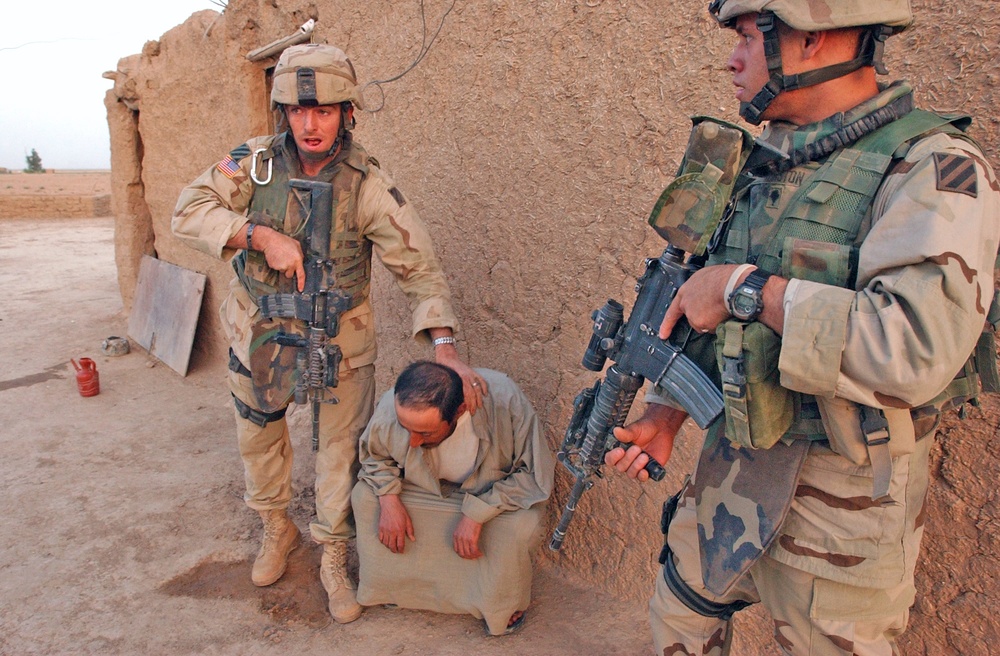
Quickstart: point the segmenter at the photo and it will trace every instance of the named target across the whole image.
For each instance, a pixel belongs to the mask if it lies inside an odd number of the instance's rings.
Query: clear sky
[[[0,21],[0,166],[18,171],[26,167],[25,156],[36,148],[46,169],[110,169],[109,137],[103,96],[113,83],[101,76],[105,71],[114,70],[119,59],[140,52],[146,41],[155,40],[195,12],[205,9],[223,11],[219,4],[211,0],[14,0],[2,2]]]

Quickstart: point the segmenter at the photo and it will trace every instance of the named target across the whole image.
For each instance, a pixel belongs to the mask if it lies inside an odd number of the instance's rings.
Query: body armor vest
[[[346,155],[334,167],[329,181],[333,186],[333,203],[330,256],[333,261],[337,287],[351,297],[349,308],[357,307],[367,298],[370,290],[372,243],[359,232],[357,200],[360,187],[368,170],[368,163],[372,161],[363,148],[349,141],[346,145]],[[269,160],[274,169],[269,184],[257,186],[249,207],[248,217],[251,223],[264,225],[282,233],[302,240],[306,238],[306,225],[296,225],[299,219],[296,212],[288,212],[290,170],[286,156],[275,153],[278,136],[260,160],[266,165]],[[270,294],[295,292],[295,278],[286,278],[268,266],[263,251],[242,251],[232,262],[237,275],[255,303],[259,305],[261,297]]]
[[[962,138],[963,120],[915,110],[863,137],[848,148],[838,149],[824,160],[808,162],[766,178],[743,177],[737,185],[728,220],[718,231],[708,264],[751,262],[771,273],[855,289],[859,248],[870,230],[873,199],[892,166],[904,157],[911,143],[924,134],[939,130]],[[726,421],[718,421],[709,427],[691,492],[696,498],[703,579],[707,590],[724,595],[772,543],[790,507],[801,468],[810,450],[810,442],[828,437],[814,396],[792,392],[791,425],[771,448],[756,449],[726,440]],[[931,433],[943,408],[962,402],[979,392],[974,366],[969,366],[936,400],[910,411],[917,437]],[[893,470],[886,442],[868,442],[873,478],[873,501],[886,500]],[[992,332],[986,332],[992,345]]]
[[[871,227],[871,210],[875,196],[891,166],[905,155],[909,143],[931,131],[941,131],[964,138],[963,130],[968,124],[967,117],[945,117],[921,110],[914,110],[899,119],[859,140],[851,147],[838,150],[824,162],[808,162],[774,177],[747,181],[736,192],[733,211],[726,226],[725,240],[710,256],[708,264],[751,262],[766,271],[788,277],[853,289],[856,281],[859,248]],[[933,429],[942,410],[962,404],[978,394],[979,380],[971,358],[964,371],[937,397],[927,404],[911,411],[918,437]],[[786,436],[791,438],[824,439],[825,434],[814,397],[793,392],[794,418]]]

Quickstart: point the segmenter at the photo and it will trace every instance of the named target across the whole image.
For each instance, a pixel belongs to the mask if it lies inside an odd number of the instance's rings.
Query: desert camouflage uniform
[[[955,401],[939,394],[962,368],[981,334],[993,294],[993,273],[1000,236],[1000,186],[979,148],[951,131],[937,130],[911,142],[905,156],[891,165],[861,221],[855,280],[846,272],[827,271],[822,236],[809,243],[788,241],[771,251],[795,191],[804,187],[814,202],[838,201],[838,186],[816,181],[817,162],[758,178],[741,191],[727,233],[707,264],[752,262],[791,280],[784,301],[786,315],[777,363],[781,387],[794,391],[794,421],[781,440],[768,450],[739,447],[725,438],[725,420],[710,425],[696,473],[680,493],[667,536],[668,558],[649,606],[657,654],[728,654],[732,613],[743,603],[763,602],[774,619],[774,636],[785,654],[894,654],[914,597],[913,574],[923,529],[925,495],[929,481],[928,454],[940,411]],[[857,403],[884,409],[889,420],[892,472],[889,505],[872,499],[874,467],[836,418],[857,409]],[[786,153],[813,143],[844,125],[911,94],[909,84],[896,83],[853,110],[804,127],[771,121],[760,140]],[[718,376],[714,334],[696,338],[687,351]],[[671,569],[700,599],[683,604],[667,583]],[[717,614],[714,618],[690,610],[691,602]],[[647,400],[675,405],[669,398],[651,394]]]
[[[410,301],[413,338],[429,343],[428,328],[458,326],[451,306],[449,289],[423,222],[389,177],[346,135],[342,151],[314,180],[330,181],[349,163],[365,171],[355,198],[341,198],[338,203],[353,203],[357,248],[372,248],[391,272]],[[370,299],[370,265],[355,305],[341,316],[340,332],[333,342],[342,349],[339,385],[330,392],[341,401],[336,405],[324,404],[321,410],[321,432],[316,464],[317,521],[310,526],[313,538],[320,542],[345,540],[355,536],[350,511],[350,494],[357,471],[357,440],[374,410],[374,363],[377,354],[373,311]],[[261,193],[251,176],[252,152],[262,149],[273,151],[274,178],[302,178],[292,135],[284,133],[275,137],[256,137],[236,149],[218,165],[210,168],[181,193],[172,222],[173,233],[190,245],[215,257],[229,260],[237,252],[224,245],[244,227],[255,193]],[[292,453],[286,422],[283,416],[262,427],[237,414],[238,439],[245,468],[248,506],[259,511],[285,508],[290,501]],[[237,277],[219,311],[235,358],[249,372],[252,332],[261,315],[253,297]],[[229,381],[233,396],[252,408],[261,409],[248,376],[231,371]],[[266,167],[257,160],[256,179],[267,180]],[[287,195],[287,190],[275,189],[269,193]]]

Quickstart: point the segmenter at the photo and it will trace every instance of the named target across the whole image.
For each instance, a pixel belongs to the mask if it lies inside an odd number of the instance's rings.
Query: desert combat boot
[[[286,570],[288,556],[300,543],[300,532],[294,523],[288,518],[284,509],[267,510],[259,512],[264,524],[264,533],[261,547],[252,569],[252,583],[257,586],[268,586],[279,580]]]
[[[363,608],[356,601],[355,585],[350,581],[347,571],[347,544],[344,540],[325,544],[321,561],[321,581],[329,597],[329,611],[336,622],[342,624],[352,622],[360,616]]]

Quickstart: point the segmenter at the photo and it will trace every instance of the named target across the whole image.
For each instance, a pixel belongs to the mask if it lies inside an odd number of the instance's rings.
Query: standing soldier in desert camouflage
[[[704,160],[701,145],[739,128],[722,122],[706,127],[698,123],[681,167],[692,174],[669,188],[650,221],[672,241],[705,234],[708,262],[679,288],[659,332],[665,338],[682,317],[698,334],[685,351],[720,380],[726,403],[724,415],[709,427],[694,475],[665,507],[666,541],[650,612],[657,654],[728,654],[733,612],[761,601],[773,617],[775,638],[786,655],[894,655],[915,596],[914,570],[923,528],[929,449],[942,412],[998,387],[993,334],[1000,319],[993,281],[1000,229],[999,183],[979,147],[964,134],[969,118],[915,110],[908,83],[878,84],[884,40],[913,22],[908,0],[714,0],[709,11],[738,37],[728,65],[745,120],[768,123],[760,138],[733,139],[737,176],[731,190],[720,187],[726,169]],[[633,446],[608,452],[606,462],[642,481],[649,455],[665,464],[685,415],[663,390],[654,390],[643,418],[615,434]]]
[[[306,222],[288,209],[295,205],[287,182],[293,178],[329,182],[333,188],[330,252],[338,288],[349,298],[335,342],[342,354],[338,385],[330,391],[340,403],[322,405],[316,469],[316,521],[309,526],[313,539],[324,545],[320,577],[329,597],[329,611],[339,624],[354,621],[362,611],[346,571],[347,541],[355,536],[349,499],[358,468],[357,442],[374,409],[375,325],[369,294],[373,248],[408,297],[413,316],[412,333],[416,339],[433,340],[436,360],[459,372],[471,411],[479,408],[487,391],[485,380],[458,358],[453,334],[456,324],[448,287],[426,230],[412,205],[351,135],[354,111],[363,105],[353,64],[340,49],[327,45],[309,44],[290,47],[281,54],[274,72],[271,102],[281,134],[251,139],[236,148],[181,192],[172,221],[173,232],[193,247],[220,258],[231,258],[236,274],[220,312],[231,341],[229,382],[236,406],[238,444],[245,468],[246,504],[259,512],[264,524],[263,542],[253,567],[252,580],[258,587],[272,584],[284,574],[288,555],[299,543],[299,530],[285,513],[291,497],[292,448],[284,415],[295,387],[289,368],[280,366],[284,347],[267,338],[278,331],[296,332],[297,319],[265,319],[259,309],[261,298],[276,291],[303,292],[306,274],[300,237]]]

